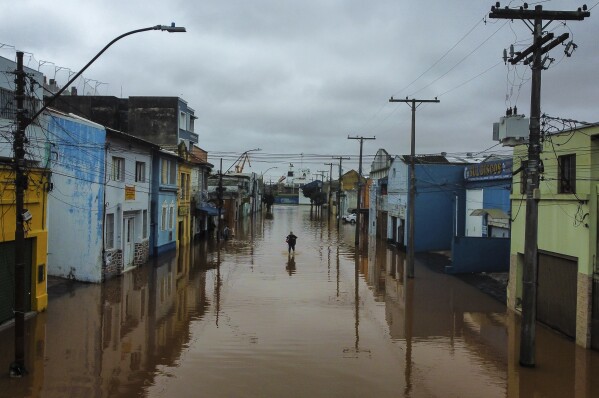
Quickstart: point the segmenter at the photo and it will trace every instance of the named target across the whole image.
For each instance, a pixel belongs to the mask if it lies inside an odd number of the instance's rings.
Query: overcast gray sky
[[[68,72],[60,67],[77,71],[114,37],[134,29],[173,22],[187,28],[187,33],[144,32],[122,39],[101,56],[83,76],[91,80],[85,91],[90,92],[97,85],[98,94],[121,96],[181,96],[196,112],[200,146],[208,151],[214,165],[222,155],[226,169],[236,154],[258,147],[263,151],[251,155],[253,171],[262,172],[274,166],[267,174],[283,174],[289,162],[323,170],[328,155],[352,156],[349,166],[354,168],[360,146],[347,135],[377,136],[375,141],[365,141],[364,155],[373,155],[379,147],[393,154],[410,153],[410,109],[406,104],[388,102],[390,97],[431,99],[438,96],[440,103],[419,106],[416,119],[416,153],[461,153],[482,151],[496,144],[491,140],[492,126],[509,106],[517,105],[520,113],[530,114],[530,69],[525,66],[506,66],[501,59],[502,51],[514,43],[519,51],[530,45],[532,34],[522,21],[489,20],[488,15],[493,1],[469,0],[317,0],[292,1],[274,0],[204,0],[200,1],[112,0],[1,0],[4,17],[0,29],[0,56],[14,60],[16,48],[30,54],[25,64],[65,83]],[[559,34],[569,31],[578,47],[571,58],[565,57],[561,45],[549,53],[556,60],[542,76],[542,111],[552,116],[595,122],[599,120],[596,100],[599,82],[598,6],[585,21],[562,23],[556,20],[546,29]],[[538,2],[547,10],[574,10],[583,3],[555,0]],[[522,2],[503,2],[502,6],[521,6]],[[593,8],[599,0],[590,0],[588,7]],[[371,159],[364,160],[367,171]]]

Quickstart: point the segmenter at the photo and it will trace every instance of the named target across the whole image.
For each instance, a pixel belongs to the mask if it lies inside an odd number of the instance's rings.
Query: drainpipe
[[[103,196],[102,203],[102,262],[102,267],[105,268],[106,266],[106,254],[105,241],[106,219],[106,192],[107,180],[108,154],[109,144],[105,143],[104,153],[105,157],[104,166]],[[103,281],[103,274],[101,278]]]

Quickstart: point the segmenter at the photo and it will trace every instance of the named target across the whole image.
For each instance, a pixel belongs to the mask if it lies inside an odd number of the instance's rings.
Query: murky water
[[[543,327],[537,327],[537,369],[524,369],[518,366],[518,317],[506,312],[505,306],[457,278],[443,274],[421,262],[416,264],[416,279],[404,282],[402,254],[380,242],[369,241],[357,254],[354,245],[354,225],[342,225],[338,235],[335,223],[310,215],[308,207],[274,207],[272,218],[260,217],[236,227],[235,237],[218,247],[215,242],[200,241],[177,255],[162,256],[144,267],[100,286],[64,282],[52,287],[49,310],[27,321],[27,366],[30,372],[24,379],[8,379],[8,372],[0,372],[0,397],[20,397],[372,397],[599,397],[599,353],[576,348],[572,342]],[[7,370],[12,358],[12,329],[0,332],[0,366]],[[295,256],[289,258],[284,239],[291,229],[299,237]]]

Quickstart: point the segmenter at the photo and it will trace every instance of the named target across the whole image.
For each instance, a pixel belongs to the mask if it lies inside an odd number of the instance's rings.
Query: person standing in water
[[[295,252],[295,247],[297,238],[298,237],[294,235],[292,231],[291,230],[289,234],[286,238],[286,241],[288,245],[288,252],[291,253],[291,251]]]

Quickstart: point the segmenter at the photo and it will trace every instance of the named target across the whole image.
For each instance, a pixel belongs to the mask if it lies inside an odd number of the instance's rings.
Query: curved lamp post
[[[25,362],[24,324],[25,300],[24,290],[25,282],[25,260],[24,205],[24,193],[27,186],[27,180],[25,154],[25,129],[39,116],[98,58],[113,44],[124,37],[137,33],[153,30],[172,32],[186,32],[185,27],[176,27],[173,22],[171,25],[158,25],[127,32],[117,37],[110,42],[98,53],[55,94],[47,100],[45,104],[30,118],[26,117],[24,105],[26,76],[23,65],[23,52],[17,52],[17,60],[15,97],[17,101],[17,126],[13,143],[15,176],[15,198],[16,218],[15,241],[15,301],[14,305],[15,323],[15,360],[9,365],[9,373],[11,377],[21,377],[27,373]]]

